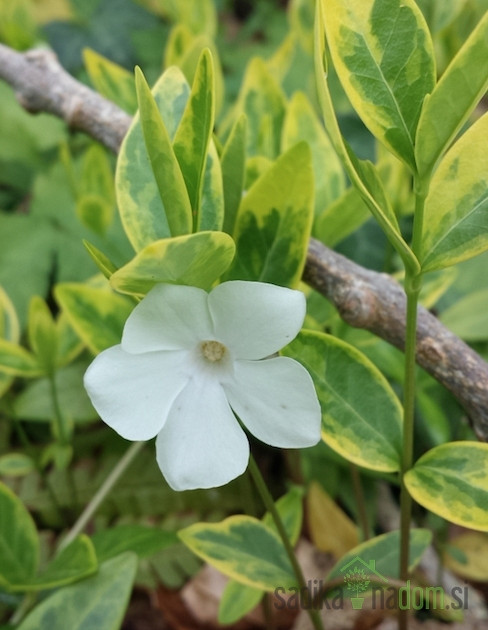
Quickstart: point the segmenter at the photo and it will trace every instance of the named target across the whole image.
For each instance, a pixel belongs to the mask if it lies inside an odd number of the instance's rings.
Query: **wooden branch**
[[[59,63],[54,53],[47,50],[35,50],[21,54],[0,43],[0,77],[12,86],[21,105],[30,113],[48,112],[64,120],[70,128],[83,131],[116,153],[131,122],[131,117],[114,104],[79,82],[66,72]]]
[[[20,104],[31,112],[49,112],[65,121],[72,128],[83,131],[116,153],[130,123],[130,117],[115,105],[74,79],[62,68],[53,54],[45,50],[33,51],[20,54],[0,44],[0,77],[13,86]],[[405,334],[405,295],[400,285],[389,276],[365,269],[311,238],[303,279],[311,286],[321,293],[335,305],[343,319],[352,326],[368,330],[403,350]],[[426,310],[419,307],[417,362],[456,396],[467,412],[479,438],[488,442],[488,364],[468,346],[446,328]]]
[[[402,287],[388,275],[366,269],[324,246],[315,239],[311,239],[303,279],[333,303],[344,321],[352,326],[368,330],[400,349],[404,350],[406,315],[406,297]],[[441,322],[423,307],[418,308],[417,347],[417,363],[421,366],[455,395],[467,412],[479,438],[488,442],[488,364],[472,349],[444,326]]]

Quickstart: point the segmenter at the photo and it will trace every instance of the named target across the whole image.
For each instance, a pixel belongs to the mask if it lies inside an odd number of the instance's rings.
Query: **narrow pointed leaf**
[[[36,573],[39,561],[39,539],[34,521],[20,499],[5,485],[0,483],[0,555],[1,559],[0,566],[0,585],[4,588],[8,588],[8,584],[21,582],[32,578]]]
[[[115,180],[117,203],[125,232],[136,251],[156,240],[171,236],[164,204],[161,198],[146,149],[139,113],[137,113],[121,146],[118,157]],[[184,76],[178,68],[172,66],[161,76],[153,87],[152,92],[169,137],[173,138],[189,97],[190,89]]]
[[[488,444],[473,442],[452,442],[433,448],[420,458],[405,476],[405,483],[409,492],[414,499],[427,509],[456,524],[475,530],[488,531]]]
[[[253,58],[248,64],[235,107],[231,118],[225,120],[223,124],[224,129],[231,127],[236,117],[244,113],[248,120],[246,152],[248,156],[261,155],[273,160],[280,154],[281,144],[282,126],[286,110],[286,97],[281,87],[269,70],[263,59]]]
[[[109,279],[113,273],[117,270],[117,266],[102,252],[92,244],[84,239],[83,243],[88,252],[90,256],[104,276]]]
[[[242,197],[244,184],[246,149],[246,135],[247,119],[243,113],[237,120],[231,131],[223,150],[221,164],[222,168],[223,186],[225,209],[223,231],[232,234],[239,205]]]
[[[203,181],[202,191],[199,214],[197,223],[195,227],[196,231],[214,230],[221,231],[224,218],[224,195],[222,173],[220,159],[214,142],[212,138],[209,144]]]
[[[195,524],[180,531],[179,536],[186,546],[203,559],[226,575],[244,584],[272,592],[278,584],[287,587],[295,584],[295,577],[288,557],[281,541],[273,530],[254,518],[246,516],[232,516],[217,524]]]
[[[214,123],[215,110],[214,95],[214,81],[212,57],[209,50],[204,50],[200,58],[193,82],[191,93],[175,136],[173,146],[186,186],[193,216],[193,225],[198,228],[202,192],[202,188],[208,149]]]
[[[137,109],[137,100],[133,74],[132,73],[115,63],[104,57],[95,51],[90,49],[83,50],[83,58],[85,66],[91,81],[96,90],[101,94],[118,105],[132,115]]]
[[[322,0],[316,2],[316,15],[314,35],[315,47],[314,45],[315,70],[319,101],[327,133],[353,185],[358,191],[371,212],[378,222],[389,240],[401,257],[407,267],[415,272],[419,272],[419,263],[411,250],[402,238],[396,216],[387,198],[380,179],[372,164],[358,159],[350,150],[343,138],[337,120],[328,85],[328,76],[323,19]]]
[[[28,332],[30,346],[34,352],[39,363],[47,373],[53,372],[57,361],[57,347],[58,343],[55,323],[51,313],[45,301],[39,296],[34,296],[31,300],[29,307]]]
[[[146,149],[159,193],[166,211],[166,218],[171,236],[176,236],[191,232],[192,220],[192,214],[191,205],[185,185],[185,179],[172,146],[171,141],[153,96],[140,70],[136,67],[136,84],[140,116]]]
[[[305,143],[299,143],[280,157],[255,183],[242,200],[237,217],[234,236],[237,249],[235,262],[229,274],[230,279],[238,279],[268,282],[285,286],[295,286],[299,283],[305,261],[313,216],[313,195],[314,191],[313,174],[310,150]]]
[[[431,92],[435,83],[435,68],[433,44],[422,13],[413,0],[321,0],[324,11],[327,39],[334,65],[343,86],[356,111],[373,134],[402,160],[415,171],[414,142],[416,129],[423,101],[426,95]]]
[[[488,88],[488,25],[488,11],[473,31],[444,73],[423,108],[418,125],[415,152],[420,175],[430,172],[438,159],[447,148]]]
[[[117,271],[111,276],[110,281],[113,288],[120,292],[139,295],[145,295],[156,283],[163,283],[184,284],[209,289],[212,285],[229,267],[234,257],[235,251],[235,246],[231,237],[222,232],[201,232],[194,234],[157,241],[140,251],[135,258]]]
[[[315,187],[315,215],[317,215],[342,194],[345,189],[345,177],[343,168],[331,143],[311,104],[304,93],[296,92],[289,103],[283,127],[282,146],[286,150],[301,140],[308,142],[312,153]]]
[[[282,353],[302,363],[312,376],[322,410],[322,436],[324,441],[347,460],[369,469],[386,472],[394,472],[400,469],[402,430],[402,408],[389,383],[369,359],[352,346],[332,336],[310,331],[303,331]]]
[[[459,139],[442,160],[432,179],[430,190],[425,203],[424,232],[420,257],[423,271],[430,271],[447,267],[472,257],[488,249],[488,153],[486,149],[486,139],[488,135],[488,114],[485,114]]]
[[[15,308],[6,292],[0,287],[0,339],[4,339],[9,342],[18,343],[20,338],[20,326]],[[9,388],[13,381],[13,376],[7,374],[0,369],[0,398]]]

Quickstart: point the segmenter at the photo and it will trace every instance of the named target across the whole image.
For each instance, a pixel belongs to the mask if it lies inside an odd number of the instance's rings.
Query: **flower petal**
[[[260,361],[236,361],[234,365],[234,380],[230,383],[224,383],[223,386],[231,406],[249,431],[256,437],[263,442],[276,447],[293,448],[307,447],[316,444],[320,440],[321,417],[320,407],[312,380],[306,369],[294,360],[287,357],[279,357]]]
[[[167,418],[171,405],[190,378],[187,367],[188,363],[188,351],[156,352],[137,355],[125,352],[119,344],[104,351],[95,358],[85,373],[84,384],[93,405],[103,420],[120,435],[129,440],[147,440],[155,436],[162,428]]]
[[[175,490],[217,487],[225,484],[244,472],[247,466],[249,455],[249,446],[247,438],[230,408],[221,386],[216,380],[207,378],[194,378],[180,394],[172,407],[166,424],[157,437],[156,444],[157,461],[168,484]]]
[[[305,298],[302,292],[266,283],[239,281],[229,281],[219,285],[210,293],[208,303],[218,339],[228,346],[236,359],[260,359],[276,352],[293,340],[298,333],[303,323],[306,307]]]
[[[133,310],[126,322],[121,343],[124,350],[133,353],[138,353],[159,350],[189,349],[194,347],[201,339],[214,339],[213,328],[207,304],[208,295],[204,290],[194,287],[179,285],[159,284],[154,287]]]

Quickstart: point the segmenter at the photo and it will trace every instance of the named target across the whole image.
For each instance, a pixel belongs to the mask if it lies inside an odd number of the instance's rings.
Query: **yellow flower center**
[[[210,362],[215,363],[222,360],[227,353],[227,349],[224,345],[217,341],[212,340],[208,341],[203,341],[200,345],[203,357]]]

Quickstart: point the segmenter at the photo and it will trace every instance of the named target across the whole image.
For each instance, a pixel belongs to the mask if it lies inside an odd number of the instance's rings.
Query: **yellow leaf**
[[[444,565],[455,573],[464,578],[479,581],[488,581],[488,535],[480,532],[466,532],[451,540],[449,546],[452,550],[447,549],[443,556]]]
[[[312,541],[321,551],[330,552],[337,558],[342,557],[345,553],[359,544],[358,532],[356,526],[327,493],[322,488],[319,483],[313,482],[307,495],[307,507],[308,519]]]

